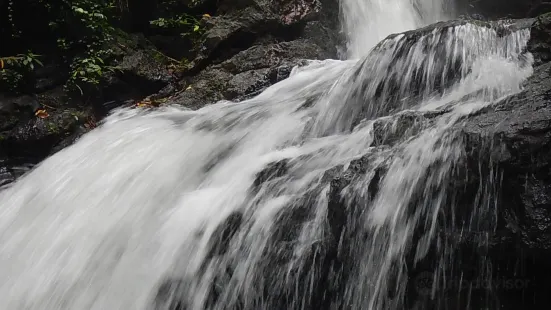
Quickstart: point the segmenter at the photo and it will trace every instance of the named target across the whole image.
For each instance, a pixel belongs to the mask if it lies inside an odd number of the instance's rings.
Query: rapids
[[[407,279],[405,257],[413,250],[418,261],[428,253],[441,208],[448,208],[446,185],[454,165],[462,156],[461,142],[453,130],[465,117],[521,89],[521,84],[532,73],[531,56],[523,52],[530,34],[528,29],[511,29],[507,23],[497,23],[491,27],[461,22],[436,24],[420,32],[405,32],[448,18],[443,2],[435,0],[341,0],[343,27],[348,37],[347,60],[311,61],[307,66],[295,68],[289,78],[272,86],[256,97],[242,102],[219,102],[194,111],[172,106],[155,110],[119,109],[106,118],[100,127],[82,137],[78,142],[47,159],[0,193],[0,309],[38,310],[225,309],[319,309],[319,286],[335,281],[334,295],[323,297],[326,309],[400,309],[403,304]],[[369,170],[345,187],[342,194],[352,198],[362,210],[345,218],[350,229],[337,236],[328,223],[328,184],[324,176],[329,169],[346,170],[352,161],[366,156],[370,158]],[[330,237],[348,245],[352,259],[347,276],[323,275],[315,257],[331,254],[323,249],[323,242]],[[383,123],[383,139],[395,134],[403,118],[414,119],[413,126],[388,143],[380,143],[380,127]],[[282,166],[285,172],[260,180],[265,171]],[[372,196],[368,189],[378,179],[378,191]]]

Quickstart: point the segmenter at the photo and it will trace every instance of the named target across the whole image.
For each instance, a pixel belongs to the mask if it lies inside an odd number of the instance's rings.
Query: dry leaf
[[[150,98],[146,98],[136,104],[137,107],[146,108],[150,108],[159,106],[159,102],[155,101],[157,100],[151,100]]]
[[[43,109],[40,109],[35,112],[35,116],[40,117],[38,118],[44,119],[48,117],[49,115],[47,111]]]
[[[150,107],[151,105],[151,103],[149,102],[148,102],[143,101],[139,102],[135,105],[138,107]]]

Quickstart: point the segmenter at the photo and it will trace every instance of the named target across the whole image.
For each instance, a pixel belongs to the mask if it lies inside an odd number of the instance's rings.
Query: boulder
[[[528,48],[532,53],[535,59],[535,64],[538,65],[551,60],[551,13],[545,14],[538,17],[537,18],[532,28],[531,33],[531,39]]]
[[[541,3],[541,0],[459,0],[455,2],[456,9],[460,14],[464,13],[471,14],[480,14],[487,18],[491,19],[504,18],[504,17],[521,18],[527,17],[530,10]]]
[[[49,109],[43,112],[37,111],[38,115],[26,118],[18,117],[18,121],[13,127],[6,131],[0,132],[0,147],[8,157],[15,158],[19,158],[27,163],[36,163],[52,153],[54,147],[73,134],[82,126],[84,126],[90,119],[91,115],[76,109],[53,110]]]
[[[170,98],[165,104],[176,104],[195,109],[220,100],[241,100],[249,98],[259,93],[271,85],[288,77],[293,67],[304,63],[304,59],[324,59],[330,54],[317,45],[306,39],[299,39],[294,41],[259,45],[253,46],[218,64],[207,67],[197,75],[189,79],[187,83],[183,85],[183,91]]]
[[[105,102],[114,100],[121,102],[131,99],[138,99],[159,91],[174,81],[176,77],[172,73],[169,69],[169,65],[175,62],[157,51],[154,45],[147,40],[143,35],[137,34],[128,34],[119,30],[110,43],[108,47],[112,52],[110,60],[115,68],[113,72],[107,75],[106,83],[102,87],[100,93],[101,102]]]
[[[240,51],[245,50],[268,37],[274,38],[278,42],[291,40],[299,38],[306,38],[311,39],[327,48],[327,51],[336,56],[338,13],[335,9],[336,1],[330,0],[321,1],[317,0],[289,0],[281,1],[261,0],[241,1],[227,0],[220,3],[217,10],[217,16],[203,20],[206,31],[197,49],[198,54],[191,64],[191,72],[197,72],[214,62],[220,62],[231,57]],[[313,28],[313,22],[318,28]]]

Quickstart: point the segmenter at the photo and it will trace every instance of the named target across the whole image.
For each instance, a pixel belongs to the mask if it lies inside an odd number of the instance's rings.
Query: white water
[[[415,28],[443,17],[436,2],[419,2],[423,15],[419,18],[410,1],[343,0],[344,21],[350,34],[349,49],[351,58],[366,57],[360,61],[323,61],[295,70],[290,78],[271,87],[255,98],[241,103],[218,103],[193,112],[173,107],[154,111],[120,110],[105,120],[104,124],[68,148],[51,157],[0,194],[0,309],[102,309],[150,309],[158,286],[168,277],[188,281],[186,291],[177,296],[191,309],[227,309],[238,304],[247,309],[272,309],[277,301],[263,295],[267,288],[277,297],[282,291],[295,297],[286,308],[307,309],[307,302],[315,284],[299,282],[295,271],[312,268],[308,262],[309,248],[327,235],[327,193],[329,189],[321,179],[325,171],[369,153],[376,154],[372,167],[388,165],[388,171],[366,217],[358,219],[366,231],[372,232],[372,240],[354,239],[360,252],[354,275],[335,302],[340,306],[353,305],[353,309],[396,309],[401,298],[389,299],[387,278],[402,258],[414,228],[426,221],[427,239],[416,246],[421,257],[433,233],[439,208],[443,207],[445,191],[439,184],[445,184],[448,170],[462,154],[451,130],[464,116],[518,90],[522,81],[531,74],[531,65],[518,59],[529,35],[525,30],[500,39],[495,30],[467,25],[428,33],[401,58],[393,58],[391,53],[404,44],[402,35],[388,40],[370,56],[368,50],[388,34]],[[389,83],[388,73],[414,67],[427,76],[424,85],[445,74],[435,66],[437,44],[444,44],[447,57],[463,61],[455,82],[440,94],[430,90],[411,100],[404,100],[411,90],[404,86],[398,99],[376,96],[377,85]],[[266,251],[280,251],[280,243],[272,243],[282,212],[302,207],[301,198],[309,195],[313,210],[293,243],[291,260],[282,266],[266,263]],[[394,144],[381,148],[374,147],[374,121],[394,123],[407,112],[420,117],[422,132],[412,137],[405,135]],[[226,252],[208,260],[210,243],[220,223],[236,211],[243,213],[243,222]],[[287,158],[290,177],[275,179],[250,190],[257,174],[270,163]],[[421,180],[426,180],[425,191],[433,192],[436,198],[410,217],[405,210]],[[346,188],[347,196],[364,196],[374,172]],[[212,282],[224,283],[215,302],[208,301]],[[448,111],[431,123],[422,115],[438,110]],[[359,113],[366,113],[367,119],[351,130]],[[228,279],[221,280],[229,265],[234,270]],[[429,54],[419,54],[420,48],[429,46]],[[275,282],[265,275],[275,269]],[[170,309],[157,300],[157,309]],[[314,105],[303,107],[314,97]],[[412,74],[403,84],[415,80]]]
[[[352,59],[357,59],[366,55],[366,51],[368,51],[390,34],[402,32],[419,28],[438,21],[450,19],[450,12],[444,12],[449,0],[340,0],[343,18],[343,29],[348,39],[347,46],[347,56]]]

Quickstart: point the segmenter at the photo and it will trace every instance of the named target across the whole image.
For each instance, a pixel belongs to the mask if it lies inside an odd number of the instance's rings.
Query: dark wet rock
[[[546,62],[551,61],[551,13],[549,14],[542,15],[537,18],[531,31],[531,39],[528,46],[529,50],[533,53],[535,59],[536,65]]]
[[[43,67],[37,67],[35,74],[35,93],[43,93],[51,90],[63,85],[68,78],[68,71],[66,67],[61,65],[55,64],[48,64]]]
[[[195,11],[202,10],[206,10],[209,8],[211,8],[217,4],[217,2],[221,2],[222,1],[214,0],[180,0],[178,1],[188,9]]]
[[[507,17],[518,18],[528,17],[530,10],[534,7],[538,6],[543,0],[458,0],[455,4],[457,10],[462,13],[476,13],[481,14],[490,19],[494,19]]]
[[[0,187],[1,187],[14,181],[15,180],[15,176],[14,175],[7,166],[8,166],[8,163],[5,163],[4,160],[0,159]]]
[[[259,93],[271,85],[288,77],[293,67],[304,63],[304,59],[326,59],[329,53],[308,40],[299,39],[294,41],[254,46],[237,54],[229,59],[219,64],[208,67],[196,76],[190,79],[183,92],[179,93],[170,99],[166,104],[177,104],[192,108],[199,108],[205,105],[221,100],[241,100],[249,98]]]
[[[260,69],[258,70],[253,70],[239,73],[232,77],[228,82],[228,87],[224,94],[226,98],[231,99],[236,98],[240,95],[244,94],[246,96],[253,96],[259,93],[273,83],[271,83],[268,74],[270,69]]]
[[[211,70],[207,69],[191,79],[188,83],[183,83],[183,91],[172,96],[166,103],[167,105],[176,104],[181,105],[188,108],[197,109],[224,99],[224,93],[226,89],[227,82],[232,76],[231,74],[223,70],[216,68],[212,68]]]
[[[336,47],[338,43],[337,33],[338,7],[335,11],[335,1],[329,0],[320,1],[316,0],[289,0],[281,1],[259,0],[249,1],[224,1],[220,3],[217,14],[224,13],[215,17],[204,19],[204,26],[207,30],[197,50],[198,54],[196,59],[191,63],[191,73],[200,70],[212,63],[217,63],[231,57],[238,52],[257,44],[263,44],[267,38],[280,42],[303,38],[311,39],[331,53],[336,57]]]
[[[216,231],[212,234],[216,237],[209,240],[208,252],[206,256],[207,261],[213,257],[225,254],[228,250],[231,241],[234,236],[238,231],[243,221],[243,214],[239,212],[235,212],[230,214],[222,224],[218,226]]]
[[[535,3],[532,7],[528,13],[528,17],[536,17],[546,13],[551,12],[551,2],[541,2],[539,3]]]
[[[170,82],[173,78],[166,69],[163,63],[152,57],[152,55],[143,50],[139,50],[134,53],[125,56],[118,66],[118,69],[122,71],[122,79],[127,81],[136,87],[140,88],[145,87],[144,92],[151,93],[158,91]]]
[[[474,261],[491,263],[494,267],[488,276],[529,281],[531,285],[512,291],[498,290],[503,299],[510,293],[523,295],[531,301],[525,301],[524,305],[540,306],[547,302],[544,291],[550,289],[545,276],[549,271],[547,262],[551,256],[551,76],[551,63],[547,62],[549,58],[541,57],[541,46],[547,42],[546,27],[541,18],[535,24],[533,29],[534,33],[529,45],[529,51],[533,51],[540,60],[535,68],[533,76],[529,78],[523,91],[468,119],[464,125],[459,128],[464,138],[467,157],[462,168],[467,174],[461,177],[462,181],[455,185],[454,190],[460,198],[458,208],[463,208],[462,218],[474,218],[479,220],[479,225],[472,226],[456,235],[465,237],[455,243],[462,254],[462,260],[458,261],[459,266],[465,266]],[[492,201],[489,205],[496,209],[488,209],[485,213],[475,214],[477,210],[472,208],[473,199],[480,191],[480,184],[494,184],[496,192],[491,195]],[[484,221],[480,222],[482,214],[495,215],[494,219],[488,218],[485,223],[495,223],[495,228],[487,225],[480,226]]]
[[[397,142],[402,141],[416,135],[421,131],[423,123],[428,121],[420,113],[401,113],[396,116],[391,118],[381,118],[376,120],[373,124],[374,139],[373,144],[374,146],[383,145],[393,145]]]
[[[161,33],[159,34],[153,34],[148,36],[148,40],[160,51],[165,55],[170,57],[176,60],[182,61],[186,61],[195,57],[193,42],[192,38],[182,37],[179,33],[175,34],[169,34]]]
[[[73,134],[82,125],[87,121],[89,115],[81,111],[68,109],[69,110],[58,111],[52,110],[46,118],[32,117],[24,121],[20,120],[14,128],[0,133],[0,148],[10,157],[17,157],[28,158],[29,162],[37,162],[52,152],[54,147]]]
[[[7,114],[15,113],[19,113],[34,114],[34,112],[40,108],[40,105],[37,97],[32,95],[14,96],[4,96],[0,94],[0,113]]]
[[[253,184],[254,189],[256,189],[266,182],[267,182],[287,174],[289,168],[289,164],[288,160],[280,160],[282,161],[274,162],[269,164],[261,171],[257,174],[255,180]]]
[[[512,230],[527,248],[533,248],[551,250],[551,227],[548,223],[551,219],[551,191],[551,165],[549,161],[551,157],[551,106],[548,102],[551,98],[551,64],[547,63],[535,69],[535,73],[529,80],[524,91],[505,100],[497,105],[495,109],[488,111],[469,120],[464,130],[472,141],[477,141],[471,136],[480,137],[492,141],[494,148],[500,151],[494,153],[492,158],[503,171],[503,192],[504,198],[502,203],[503,213],[508,213],[507,227]]]
[[[171,83],[176,77],[168,71],[168,67],[171,62],[167,57],[158,52],[153,44],[146,39],[143,35],[129,34],[119,31],[109,47],[112,51],[113,64],[116,69],[112,74],[108,75],[107,80],[101,90],[101,98],[105,101],[124,101],[130,99],[142,98],[146,96],[159,91]]]
[[[160,285],[155,296],[152,304],[154,310],[185,310],[190,309],[186,302],[182,298],[189,288],[189,284],[185,280],[181,279],[165,279]]]

